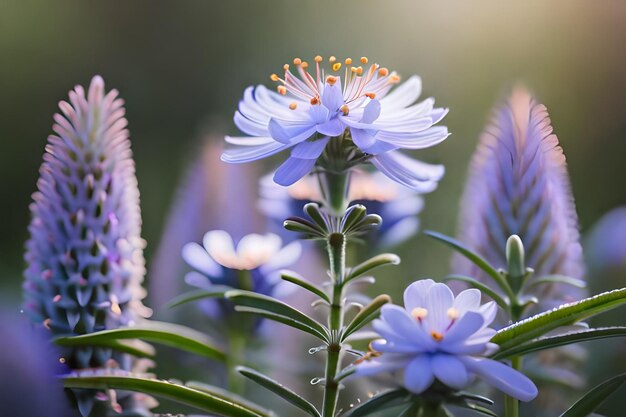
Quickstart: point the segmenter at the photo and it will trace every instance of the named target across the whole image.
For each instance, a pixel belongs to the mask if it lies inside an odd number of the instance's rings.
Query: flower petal
[[[464,364],[455,356],[443,354],[437,354],[431,357],[432,370],[436,378],[447,386],[457,389],[461,389],[468,385],[470,381],[470,376]]]
[[[316,130],[321,134],[333,137],[339,136],[343,133],[345,129],[345,125],[344,125],[339,118],[334,118],[316,126]]]
[[[324,90],[322,94],[322,102],[325,107],[332,112],[337,112],[344,103],[344,100],[340,84],[336,83],[335,85],[331,85],[327,84],[324,86]]]
[[[474,311],[480,309],[481,295],[480,290],[473,288],[470,289],[467,289],[458,294],[454,300],[453,307],[459,311],[460,315],[464,314],[468,311]]]
[[[301,142],[307,139],[315,133],[315,126],[311,124],[288,126],[284,126],[273,117],[269,122],[268,129],[272,138],[281,143],[286,144],[293,144]]]
[[[393,151],[376,155],[370,159],[371,163],[379,170],[389,178],[418,192],[424,193],[432,191],[437,187],[437,183],[442,177],[445,171],[443,165],[432,165],[417,161],[407,157],[398,152]]]
[[[221,275],[221,267],[212,259],[204,248],[195,242],[193,242],[185,245],[182,250],[182,256],[186,263],[206,275],[211,276],[217,276]]]
[[[292,146],[292,144],[284,144],[273,140],[271,143],[255,146],[248,146],[240,148],[227,149],[221,156],[221,160],[228,163],[243,163],[258,160],[273,155]]]
[[[284,268],[295,263],[301,255],[302,251],[302,247],[300,243],[295,241],[285,246],[272,257],[272,259],[261,267],[262,271],[266,273]]]
[[[404,303],[405,309],[409,312],[416,308],[424,308],[426,303],[425,304],[426,295],[428,291],[435,283],[435,281],[431,279],[423,279],[414,282],[407,287],[404,292]]]
[[[467,312],[454,323],[446,333],[444,338],[441,343],[441,347],[445,350],[446,345],[452,345],[465,340],[479,330],[480,330],[484,322],[483,317],[480,313],[474,312]]]
[[[500,362],[489,359],[478,359],[467,357],[460,357],[465,364],[468,370],[479,376],[489,384],[509,395],[525,402],[533,400],[538,394],[537,388],[533,382],[520,372]]]
[[[447,314],[448,310],[452,305],[454,299],[454,295],[448,286],[442,283],[436,283],[430,287],[425,298],[425,308],[427,309],[428,313],[424,320],[425,325],[429,331],[435,331],[443,334],[449,325],[450,319]]]
[[[410,77],[407,81],[403,83],[394,89],[381,100],[384,108],[394,109],[403,108],[408,106],[417,100],[421,93],[422,85],[420,77],[415,75]]]
[[[290,156],[276,171],[273,178],[276,183],[283,186],[289,186],[296,182],[311,171],[316,163],[316,159],[303,159]]]
[[[379,100],[372,100],[364,107],[363,115],[360,121],[362,123],[372,124],[379,116],[381,112],[381,105]]]
[[[221,230],[214,230],[206,233],[203,238],[203,243],[204,247],[212,259],[219,264],[226,267],[234,267],[237,263],[237,256],[232,238],[228,232]]]
[[[429,387],[434,381],[435,376],[432,369],[430,357],[427,355],[419,355],[408,364],[405,370],[404,379],[404,385],[406,389],[416,394],[420,394]]]

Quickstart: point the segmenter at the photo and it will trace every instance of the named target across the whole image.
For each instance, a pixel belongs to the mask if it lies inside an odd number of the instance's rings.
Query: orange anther
[[[378,71],[379,76],[384,77],[390,74],[388,69],[383,67],[384,68],[380,68]]]
[[[293,102],[289,104],[289,107],[291,110],[295,110],[297,107],[297,103],[295,102]]]
[[[278,86],[277,89],[278,93],[282,95],[286,95],[287,91],[287,89],[286,87],[281,85],[282,86]]]
[[[271,74],[270,79],[275,82],[279,81],[279,78],[277,74]]]
[[[332,76],[328,76],[326,79],[326,83],[332,86],[333,85],[335,84],[337,80],[336,77]]]
[[[314,58],[315,62],[317,62],[318,63],[322,61],[323,60],[322,56],[318,55]]]
[[[345,104],[341,106],[340,109],[343,113],[344,115],[348,115],[349,113],[349,107]]]
[[[293,64],[295,65],[299,65],[303,62],[302,61],[300,58],[296,58],[293,60]]]
[[[361,56],[360,61],[363,64],[367,64],[368,62],[368,58],[366,57],[362,57]]]
[[[364,95],[369,98],[373,100],[374,98],[375,100],[376,94],[374,93],[365,93]]]

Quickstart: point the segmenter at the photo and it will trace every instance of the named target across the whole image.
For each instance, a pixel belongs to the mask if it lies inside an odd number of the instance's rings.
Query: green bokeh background
[[[618,1],[541,1],[507,2],[487,0],[466,2],[405,0],[379,1],[199,1],[56,1],[0,0],[0,290],[5,304],[19,305],[23,244],[27,237],[28,207],[57,104],[75,84],[87,84],[94,74],[102,74],[109,88],[118,88],[126,104],[140,187],[148,261],[155,250],[177,184],[198,141],[207,131],[237,133],[230,118],[246,85],[269,82],[268,76],[296,56],[311,59],[315,54],[358,57],[364,55],[407,76],[416,72],[423,78],[424,94],[435,96],[438,104],[452,109],[445,121],[453,135],[439,147],[419,153],[424,160],[445,163],[448,172],[439,189],[428,197],[422,220],[425,227],[453,235],[467,164],[491,109],[518,82],[525,84],[548,106],[555,130],[565,150],[583,233],[610,208],[626,204],[626,3]],[[397,250],[404,259],[402,267],[379,281],[379,288],[397,296],[412,278],[444,275],[448,269],[450,251],[420,235]],[[594,292],[625,284],[624,276],[611,276],[590,283]]]

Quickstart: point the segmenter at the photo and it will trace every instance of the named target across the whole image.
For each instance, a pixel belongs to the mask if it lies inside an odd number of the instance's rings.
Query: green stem
[[[229,332],[229,352],[226,363],[227,369],[227,382],[228,390],[239,395],[245,395],[245,380],[237,371],[237,366],[245,362],[245,353],[246,339],[245,335],[238,331]]]
[[[334,417],[336,410],[339,392],[339,383],[335,378],[341,367],[341,345],[339,342],[338,335],[343,326],[343,296],[344,290],[343,286],[345,274],[346,240],[344,235],[340,233],[333,233],[329,235],[327,244],[333,289],[329,318],[329,327],[331,331],[332,339],[327,350],[327,357],[325,373],[325,387],[323,405],[323,417]]]
[[[329,171],[325,171],[319,175],[322,192],[331,213],[337,216],[342,216],[347,206],[348,202],[346,198],[349,182],[349,172],[343,171],[338,173]]]

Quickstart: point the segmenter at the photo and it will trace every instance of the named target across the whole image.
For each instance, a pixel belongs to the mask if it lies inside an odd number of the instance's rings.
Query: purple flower
[[[240,239],[236,247],[230,235],[222,230],[214,230],[205,234],[202,245],[194,242],[186,244],[183,248],[182,255],[184,259],[195,271],[189,272],[184,279],[189,285],[208,290],[221,285],[251,291],[265,295],[280,297],[284,296],[294,287],[281,280],[279,271],[295,263],[301,255],[301,245],[296,241],[283,247],[280,237],[274,234],[249,234]],[[231,310],[226,309],[224,303],[215,303],[204,304],[206,312],[213,317],[219,317]],[[241,271],[248,271],[248,277]]]
[[[475,289],[465,290],[455,297],[446,285],[428,279],[415,282],[406,289],[404,295],[404,308],[394,305],[385,305],[381,312],[381,318],[374,321],[373,327],[382,338],[372,342],[371,347],[379,355],[356,366],[356,375],[369,375],[390,371],[403,371],[403,384],[407,390],[419,394],[429,388],[436,379],[455,390],[465,388],[476,375],[494,387],[522,401],[531,401],[537,394],[537,388],[526,376],[500,362],[484,358],[498,347],[490,341],[496,330],[486,327],[495,319],[496,307],[494,301],[480,305],[481,293]]]
[[[419,220],[417,216],[422,209],[425,201],[419,194],[400,185],[378,172],[371,173],[366,171],[354,169],[351,173],[347,199],[353,204],[363,204],[369,213],[377,213],[385,220],[380,227],[368,233],[367,238],[374,246],[385,247],[399,244],[413,236],[419,230]],[[260,193],[259,208],[274,225],[277,232],[285,232],[282,223],[287,217],[298,216],[302,214],[304,205],[310,202],[322,202],[322,197],[318,180],[312,175],[308,175],[289,187],[285,188],[274,183],[269,176],[263,177],[260,182]],[[286,238],[295,238],[295,233],[286,231]]]
[[[77,335],[129,325],[150,313],[141,302],[145,295],[142,283],[144,276],[143,240],[140,235],[141,225],[139,194],[122,101],[115,90],[105,93],[102,77],[95,76],[87,92],[79,85],[69,93],[69,102],[60,101],[61,114],[55,114],[53,130],[57,133],[50,136],[30,210],[32,215],[25,257],[28,265],[24,273],[24,309],[33,322],[46,328],[56,335]],[[133,365],[129,355],[113,354],[110,349],[85,347],[64,350],[64,359],[70,368],[79,369],[108,366],[113,358],[122,369],[130,371]],[[88,415],[93,404],[93,391],[75,390],[82,414]],[[142,410],[143,405],[135,403],[136,395],[120,394],[119,401],[125,412]]]
[[[565,157],[551,126],[546,107],[540,104],[524,89],[517,88],[506,104],[495,111],[492,123],[485,130],[471,163],[469,175],[461,205],[459,237],[462,242],[482,256],[497,268],[506,268],[505,249],[507,238],[515,233],[523,240],[526,254],[526,265],[534,269],[536,277],[544,275],[560,274],[582,279],[584,271],[575,207],[566,167]],[[536,295],[546,308],[582,297],[585,292],[567,285],[539,286]],[[487,279],[478,268],[457,256],[454,267],[456,273]]]
[[[250,137],[226,137],[227,142],[238,146],[222,154],[223,162],[240,163],[258,160],[291,148],[290,155],[274,174],[274,181],[283,186],[291,185],[311,171],[330,140],[337,140],[347,133],[359,153],[388,177],[406,186],[421,192],[433,190],[445,172],[443,166],[415,161],[400,153],[398,149],[423,149],[436,145],[447,138],[448,132],[445,126],[433,126],[445,116],[448,110],[434,107],[434,100],[430,98],[414,105],[421,92],[421,80],[415,75],[393,91],[392,87],[401,80],[397,74],[375,64],[366,69],[352,65],[352,59],[345,59],[343,81],[340,75],[342,64],[333,57],[329,57],[330,67],[329,76],[321,67],[322,58],[318,55],[315,59],[316,72],[312,75],[307,71],[308,63],[296,58],[294,64],[300,77],[293,74],[288,64],[284,66],[285,73],[283,79],[274,73],[270,78],[279,84],[277,94],[260,85],[247,88],[233,119],[237,127]],[[363,57],[360,62],[367,65],[368,59]]]
[[[607,213],[595,224],[587,241],[586,249],[589,249],[588,256],[589,260],[595,272],[618,271],[626,268],[626,235],[624,232],[626,229],[626,207],[622,206],[614,209]]]

